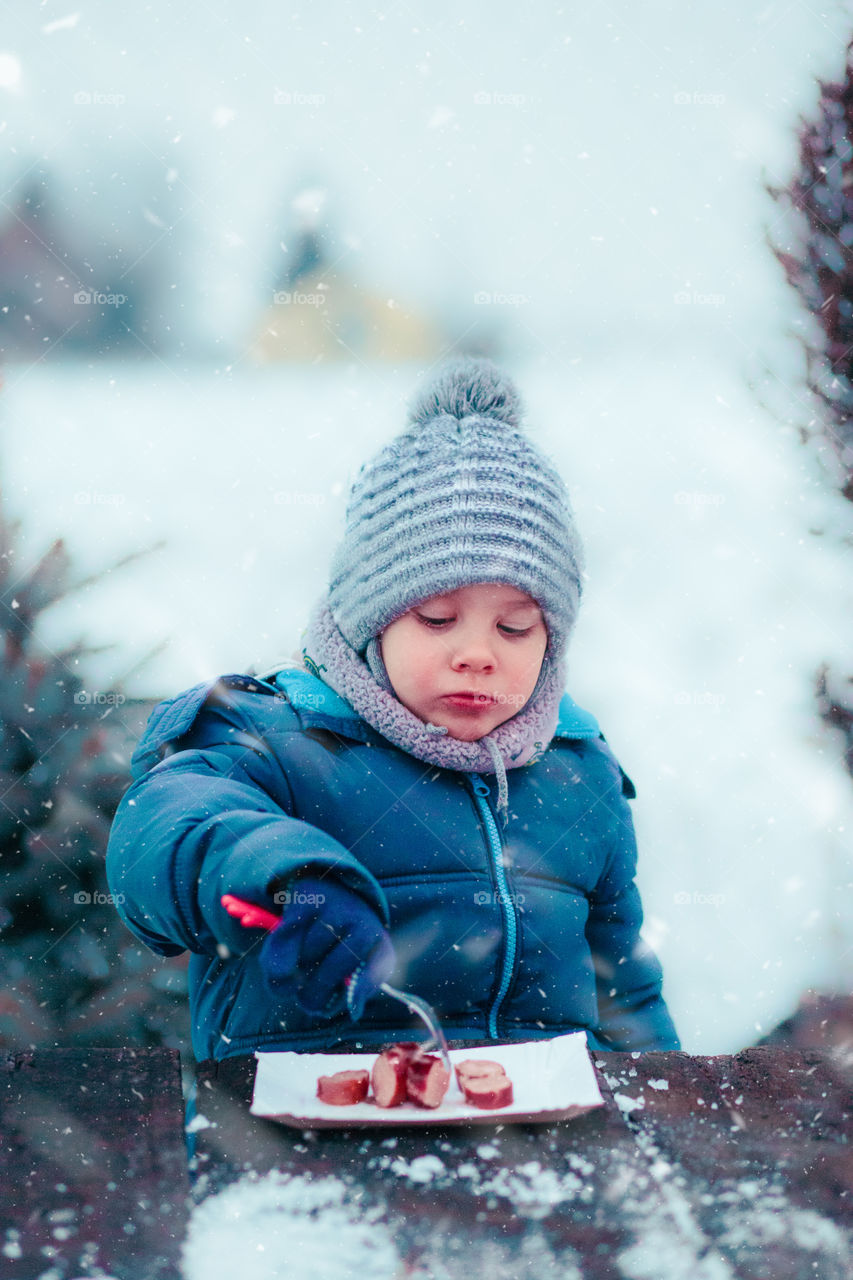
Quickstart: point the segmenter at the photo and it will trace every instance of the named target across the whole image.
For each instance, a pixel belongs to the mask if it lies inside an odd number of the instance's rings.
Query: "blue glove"
[[[274,1000],[295,992],[297,1002],[307,1014],[331,1016],[346,1007],[355,1022],[362,1016],[365,1004],[394,969],[395,956],[391,940],[375,910],[362,897],[330,876],[321,880],[307,877],[292,881],[281,923],[268,935],[261,948],[260,963],[266,988]]]

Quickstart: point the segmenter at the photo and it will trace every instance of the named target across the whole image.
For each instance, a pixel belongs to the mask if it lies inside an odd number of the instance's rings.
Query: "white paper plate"
[[[583,1031],[548,1039],[449,1051],[452,1064],[469,1059],[485,1059],[501,1063],[513,1084],[514,1104],[486,1112],[465,1103],[454,1076],[441,1106],[431,1110],[408,1102],[393,1108],[380,1108],[371,1100],[347,1106],[336,1106],[320,1101],[316,1095],[318,1077],[343,1070],[371,1068],[378,1053],[336,1053],[256,1052],[257,1067],[251,1113],[302,1128],[419,1125],[441,1126],[450,1124],[539,1122],[578,1115],[603,1104]]]

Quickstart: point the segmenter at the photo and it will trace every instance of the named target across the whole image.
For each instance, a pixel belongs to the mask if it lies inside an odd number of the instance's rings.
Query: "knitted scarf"
[[[448,769],[496,774],[498,785],[498,812],[505,826],[508,818],[508,791],[506,770],[531,763],[543,754],[555,732],[565,680],[564,664],[549,664],[532,696],[520,711],[478,740],[467,742],[450,736],[446,727],[422,721],[393,695],[361,656],[348,643],[337,627],[325,597],[314,609],[304,635],[303,664],[346,700],[366,722],[392,743],[422,761]]]

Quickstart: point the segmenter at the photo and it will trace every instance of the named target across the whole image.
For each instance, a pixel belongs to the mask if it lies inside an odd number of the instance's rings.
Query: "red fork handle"
[[[221,904],[228,913],[239,920],[244,927],[259,927],[270,931],[276,928],[281,921],[281,916],[233,895],[226,894],[221,897]]]

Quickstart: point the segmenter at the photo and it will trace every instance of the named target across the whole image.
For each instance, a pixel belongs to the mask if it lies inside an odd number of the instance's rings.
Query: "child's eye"
[[[429,627],[440,627],[448,623],[453,621],[453,618],[431,618],[421,614],[415,615]],[[533,628],[529,627],[521,629],[509,627],[500,623],[498,629],[508,636],[523,636],[530,633]]]

